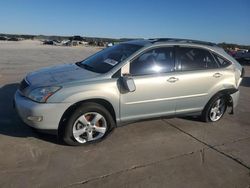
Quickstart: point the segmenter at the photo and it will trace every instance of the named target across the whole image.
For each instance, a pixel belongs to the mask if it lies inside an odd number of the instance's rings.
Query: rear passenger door
[[[178,72],[177,70],[176,76],[179,80],[176,83],[176,88],[178,95],[179,99],[176,104],[176,114],[198,112],[203,109],[210,97],[210,95],[217,83],[219,83],[223,76],[220,68],[213,55],[207,50],[202,48],[188,47],[176,47],[176,61]]]

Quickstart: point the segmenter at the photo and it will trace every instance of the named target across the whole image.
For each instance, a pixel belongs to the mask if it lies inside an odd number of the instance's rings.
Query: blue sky
[[[35,34],[58,35],[74,35],[121,38],[124,37],[138,37],[142,38],[163,37],[187,38],[219,42],[231,42],[243,44],[250,44],[250,0],[159,0],[39,0],[2,0],[0,8],[0,33]]]

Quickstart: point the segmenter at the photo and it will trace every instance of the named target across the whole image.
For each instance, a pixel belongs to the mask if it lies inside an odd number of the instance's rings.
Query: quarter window
[[[178,64],[181,70],[186,71],[194,70],[198,70],[209,69],[218,68],[218,64],[216,62],[214,58],[209,51],[202,49],[197,48],[193,48],[180,47],[177,51],[177,58]]]
[[[221,67],[226,67],[230,65],[232,64],[228,61],[215,54],[213,54],[220,66]]]
[[[169,72],[174,71],[174,49],[171,47],[166,47],[164,48],[158,48],[150,50],[144,53],[135,59],[130,65],[130,74],[135,76],[142,75],[147,75],[161,73]]]

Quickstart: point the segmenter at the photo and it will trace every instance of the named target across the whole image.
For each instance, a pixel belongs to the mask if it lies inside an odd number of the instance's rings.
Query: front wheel
[[[215,122],[220,120],[224,114],[227,108],[227,103],[226,99],[224,95],[216,95],[216,96],[212,98],[206,106],[204,110],[203,111],[202,116],[202,120],[206,122]]]
[[[64,130],[63,139],[66,144],[71,145],[83,145],[87,143],[91,143],[102,140],[107,134],[111,131],[115,124],[113,118],[107,110],[102,106],[98,104],[94,103],[85,103],[76,109],[71,116],[67,122]]]

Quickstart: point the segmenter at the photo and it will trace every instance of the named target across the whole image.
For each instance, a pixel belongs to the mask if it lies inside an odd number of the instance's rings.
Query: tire
[[[201,119],[205,122],[216,122],[220,120],[223,116],[227,108],[227,101],[225,95],[221,94],[217,94],[211,99],[210,100],[205,107],[202,113]]]
[[[106,108],[96,103],[91,102],[87,102],[80,105],[72,114],[68,120],[65,124],[62,136],[62,140],[68,145],[74,146],[90,144],[91,143],[97,142],[103,140],[111,131],[115,126],[115,122],[113,118]]]

